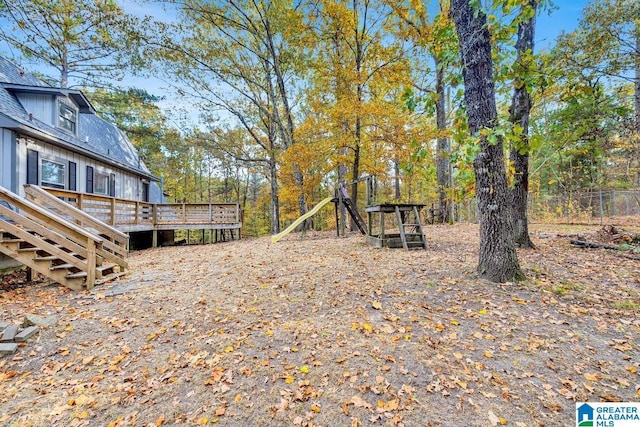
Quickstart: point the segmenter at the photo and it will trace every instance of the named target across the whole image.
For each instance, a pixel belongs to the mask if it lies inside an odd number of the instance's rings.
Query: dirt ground
[[[477,224],[427,226],[428,250],[372,249],[359,234],[337,239],[333,234],[291,235],[275,245],[267,238],[210,245],[161,248],[131,253],[131,274],[116,282],[80,294],[46,283],[18,287],[0,294],[0,321],[19,323],[26,313],[58,317],[57,325],[43,330],[12,355],[0,359],[0,426],[141,426],[217,424],[231,426],[575,426],[576,401],[640,401],[640,261],[612,250],[575,248],[568,242],[578,234],[594,239],[600,226],[533,225],[530,230],[537,249],[517,252],[528,281],[495,285],[478,279],[474,271],[478,256]]]

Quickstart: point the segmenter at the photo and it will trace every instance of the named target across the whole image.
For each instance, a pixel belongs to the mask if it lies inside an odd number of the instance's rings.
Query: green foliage
[[[53,77],[59,86],[67,87],[70,80],[76,80],[85,85],[98,86],[105,79],[121,79],[124,71],[129,64],[136,62],[135,55],[138,39],[132,29],[139,25],[138,20],[125,14],[114,0],[0,0],[0,39],[21,52],[24,57],[40,65],[46,65],[56,70],[58,75]]]

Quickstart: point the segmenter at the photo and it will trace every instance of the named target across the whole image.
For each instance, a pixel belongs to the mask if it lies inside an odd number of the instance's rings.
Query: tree
[[[294,107],[302,90],[298,76],[304,68],[303,16],[296,8],[300,5],[273,0],[266,1],[230,0],[216,2],[186,0],[181,2],[167,1],[169,5],[178,4],[181,18],[173,27],[160,24],[153,34],[149,34],[147,56],[154,60],[159,59],[170,77],[181,84],[180,92],[191,96],[204,110],[203,119],[213,121],[222,109],[234,124],[243,128],[251,138],[255,149],[250,151],[248,161],[268,164],[267,176],[271,186],[272,232],[279,232],[278,170],[280,153],[296,144],[295,114]],[[306,213],[306,203],[303,191],[304,177],[294,166],[293,170],[299,190],[299,214]],[[216,127],[209,123],[211,130]]]
[[[509,111],[509,122],[514,126],[515,140],[510,151],[510,161],[514,169],[513,184],[511,191],[513,213],[515,242],[518,246],[533,249],[534,245],[530,238],[528,229],[527,204],[529,185],[529,119],[531,107],[530,81],[527,77],[532,73],[535,25],[536,10],[538,5],[537,0],[528,0],[528,4],[524,5],[521,12],[522,21],[518,23],[518,33],[516,45],[517,57],[514,67],[516,74],[512,99]]]
[[[343,0],[337,1],[317,0],[313,2],[317,44],[314,81],[314,101],[326,119],[326,133],[335,146],[334,160],[338,170],[338,181],[343,183],[349,180],[355,182],[360,179],[362,174],[385,170],[394,161],[387,156],[376,156],[381,152],[383,143],[375,140],[377,128],[389,113],[385,108],[391,105],[388,101],[396,96],[398,88],[408,83],[409,70],[402,46],[390,34],[387,27],[391,22],[391,9],[382,3],[369,0]],[[354,183],[349,194],[352,199],[358,199],[358,185]],[[352,220],[351,229],[356,228]]]
[[[451,189],[450,158],[451,153],[450,132],[447,116],[446,93],[447,75],[458,54],[455,44],[455,30],[449,16],[447,2],[439,2],[440,12],[430,22],[427,10],[421,1],[409,0],[402,2],[386,0],[400,20],[402,34],[412,40],[415,47],[428,52],[428,56],[432,59],[435,72],[435,80],[434,87],[430,88],[414,83],[414,87],[420,91],[426,93],[426,103],[432,103],[435,108],[437,133],[436,158],[436,176],[438,189],[439,211],[440,219],[443,223],[449,221]]]
[[[592,0],[585,9],[577,29],[573,32],[561,36],[554,51],[557,58],[564,62],[565,66],[575,69],[592,80],[598,77],[631,83],[634,87],[635,123],[634,150],[636,178],[636,185],[640,184],[640,3],[634,0]]]
[[[451,15],[455,24],[459,40],[465,88],[465,102],[470,132],[478,139],[480,150],[474,161],[480,233],[480,249],[478,271],[480,277],[496,282],[519,280],[524,278],[518,262],[513,233],[502,138],[494,132],[498,122],[491,52],[491,36],[488,29],[486,15],[468,0],[451,0]]]
[[[134,59],[132,53],[136,51],[136,38],[130,30],[138,26],[136,18],[125,15],[114,0],[0,0],[0,39],[19,51],[29,60],[52,67],[58,74],[55,79],[60,87],[68,87],[70,79],[77,79],[81,85],[99,86],[99,80],[103,78],[118,79],[123,77],[123,71]]]

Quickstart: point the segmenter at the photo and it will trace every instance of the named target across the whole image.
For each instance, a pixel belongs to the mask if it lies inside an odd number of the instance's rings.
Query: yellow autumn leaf
[[[205,425],[209,422],[209,418],[207,417],[203,417],[199,419],[198,422],[199,425]]]
[[[634,366],[632,365],[628,367],[627,366],[627,370],[631,373],[635,374],[637,372],[637,368]]]
[[[309,373],[309,367],[307,365],[303,365],[303,366],[299,368],[300,372],[305,374]]]
[[[243,398],[241,394],[237,394],[234,399],[234,401],[235,403],[239,403]]]
[[[285,378],[285,382],[288,384],[292,384],[294,381],[294,377],[290,375]]]
[[[321,408],[317,405],[316,404],[312,404],[310,408],[313,412],[318,413],[322,412],[321,411]]]
[[[450,319],[450,324],[454,325],[455,326],[461,325],[460,324],[457,320],[453,319]]]
[[[484,354],[485,357],[489,358],[493,358],[493,354],[489,351],[485,351]]]
[[[163,425],[165,420],[164,415],[160,415],[156,420],[155,422],[155,426],[158,427],[162,425]]]
[[[300,350],[296,347],[292,347],[291,349],[291,353],[292,352],[296,353]]]
[[[233,346],[230,345],[228,346],[223,350],[227,353],[229,353],[232,352],[234,350]]]
[[[382,307],[381,303],[379,301],[375,301],[372,303],[372,307],[375,309],[380,310]]]
[[[487,310],[485,309],[480,309],[478,313],[482,315],[486,315],[487,314]]]
[[[274,334],[273,330],[268,330],[264,333],[268,336],[272,336]]]
[[[362,328],[366,331],[372,331],[372,329],[373,329],[371,325],[367,323],[363,323]]]
[[[87,418],[89,414],[88,411],[83,411],[75,415],[75,417],[81,419],[85,419]]]
[[[597,381],[598,379],[597,375],[595,374],[593,374],[585,373],[584,376],[588,381]]]

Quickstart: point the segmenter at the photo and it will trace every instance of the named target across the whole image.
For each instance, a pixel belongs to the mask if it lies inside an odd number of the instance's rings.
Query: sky
[[[588,0],[550,0],[553,4],[551,11],[545,9],[539,13],[536,25],[535,50],[539,51],[553,46],[556,38],[562,32],[570,32],[575,29],[581,16],[581,12]],[[159,78],[147,77],[141,78],[133,76],[115,84],[121,87],[133,87],[145,89],[151,94],[166,97],[165,101],[160,103],[160,107],[168,113],[176,109],[177,101],[168,84]],[[158,3],[144,4],[139,0],[117,0],[118,4],[127,12],[138,16],[151,15],[155,18],[165,20],[170,19],[172,14],[166,13]],[[6,45],[0,43],[0,54],[11,59],[13,55],[9,54]],[[46,70],[39,70],[46,74]]]

